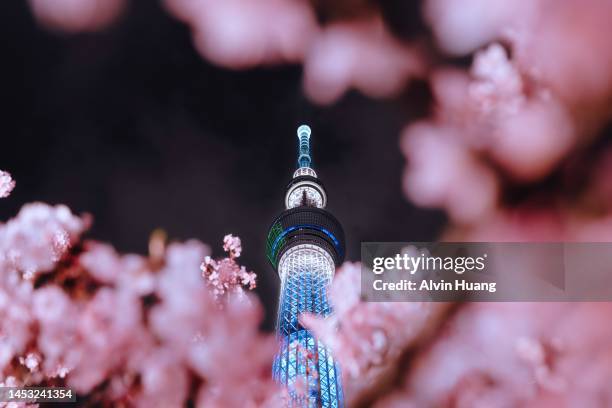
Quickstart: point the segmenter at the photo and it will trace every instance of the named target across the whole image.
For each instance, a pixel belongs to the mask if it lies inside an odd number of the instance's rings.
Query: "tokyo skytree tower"
[[[327,202],[327,195],[311,165],[310,140],[311,129],[303,124],[297,131],[299,141],[297,167],[287,188],[285,199],[286,210],[276,217],[270,228],[267,239],[267,257],[280,276],[281,288],[277,325],[277,332],[282,345],[274,362],[273,373],[275,380],[287,387],[289,394],[288,407],[344,407],[340,370],[328,349],[316,340],[310,332],[300,324],[298,318],[303,312],[327,317],[331,312],[327,291],[338,265],[343,261],[345,249],[344,232],[338,220],[324,209]]]

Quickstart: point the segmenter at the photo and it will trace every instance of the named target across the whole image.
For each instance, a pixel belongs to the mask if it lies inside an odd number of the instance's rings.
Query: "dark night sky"
[[[67,204],[76,212],[92,212],[96,222],[87,237],[111,242],[121,251],[145,252],[149,235],[154,228],[164,228],[171,239],[197,238],[212,245],[215,255],[221,255],[221,237],[230,231],[243,239],[243,264],[259,274],[259,292],[268,310],[267,326],[273,314],[279,282],[266,262],[263,248],[266,230],[275,215],[283,209],[283,194],[295,166],[296,126],[305,122],[313,128],[314,164],[331,197],[328,208],[343,222],[347,237],[349,260],[358,260],[360,241],[423,241],[435,239],[444,221],[439,213],[415,209],[406,200],[399,189],[404,162],[398,148],[398,134],[409,119],[425,113],[426,93],[423,86],[413,86],[397,101],[374,101],[352,93],[333,106],[324,108],[313,106],[302,96],[300,67],[267,68],[241,72],[224,70],[205,63],[193,50],[187,28],[167,15],[155,1],[136,1],[118,24],[102,33],[72,36],[50,33],[36,27],[24,0],[2,1],[0,88],[5,104],[0,149],[0,168],[11,172],[18,183],[12,197],[0,201],[0,219],[5,220],[15,215],[22,204],[32,201]]]

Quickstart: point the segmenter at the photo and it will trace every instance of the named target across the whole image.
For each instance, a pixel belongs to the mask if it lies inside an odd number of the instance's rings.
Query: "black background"
[[[156,228],[163,228],[172,240],[197,238],[211,245],[215,256],[222,256],[221,241],[227,232],[243,238],[243,265],[259,274],[259,293],[267,310],[266,327],[271,327],[279,283],[264,256],[266,228],[283,206],[284,189],[296,165],[296,126],[307,122],[313,129],[314,166],[329,192],[329,209],[344,223],[347,239],[347,260],[358,260],[360,241],[425,241],[435,239],[444,221],[441,213],[413,208],[401,193],[401,177],[405,163],[398,147],[400,130],[412,119],[427,114],[429,93],[423,84],[412,84],[401,97],[391,101],[373,101],[353,92],[331,107],[315,107],[302,96],[300,66],[259,69],[239,72],[208,65],[193,49],[188,28],[166,14],[156,1],[135,1],[117,24],[98,34],[67,35],[45,31],[36,25],[24,0],[2,1],[0,88],[4,102],[0,148],[0,168],[11,172],[18,184],[10,198],[0,200],[0,220],[14,216],[25,202],[66,203],[75,213],[90,212],[96,221],[87,237],[110,242],[121,252],[146,253],[149,234]]]

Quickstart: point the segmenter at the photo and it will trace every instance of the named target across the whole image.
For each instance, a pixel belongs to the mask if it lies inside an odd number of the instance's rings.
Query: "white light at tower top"
[[[297,130],[297,134],[300,139],[303,137],[305,137],[310,138],[311,132],[311,128],[307,125],[301,125]]]

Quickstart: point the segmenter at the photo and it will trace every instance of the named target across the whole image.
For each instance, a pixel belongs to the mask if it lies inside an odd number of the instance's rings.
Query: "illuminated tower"
[[[290,396],[288,407],[343,407],[343,398],[340,371],[328,349],[317,341],[309,331],[298,322],[299,314],[308,313],[326,316],[331,313],[327,291],[337,266],[342,262],[345,250],[344,233],[339,221],[326,210],[327,194],[311,166],[310,143],[311,129],[303,124],[298,129],[298,166],[288,187],[285,197],[285,210],[272,222],[267,239],[267,257],[281,278],[281,289],[277,325],[277,330],[281,343],[281,348],[274,362],[273,377],[288,388]]]

